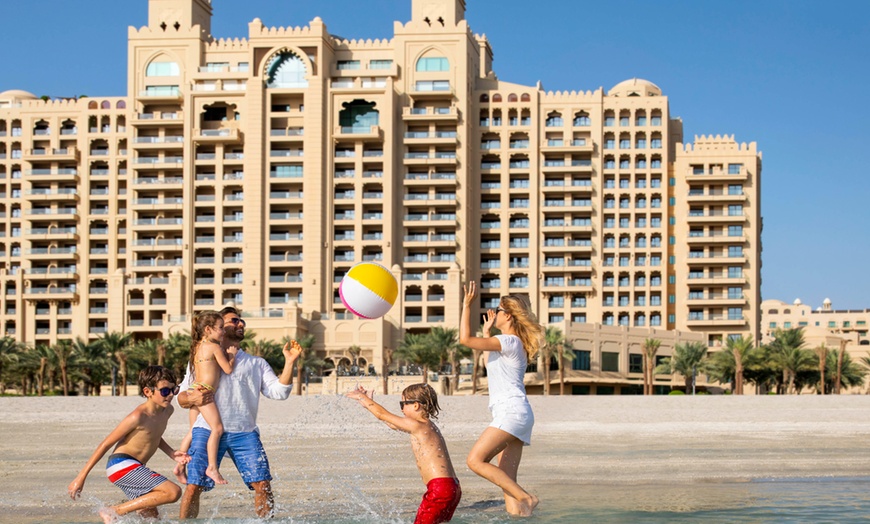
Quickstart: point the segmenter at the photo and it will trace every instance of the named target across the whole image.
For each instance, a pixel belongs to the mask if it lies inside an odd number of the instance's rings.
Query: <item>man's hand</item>
[[[295,340],[291,340],[285,344],[282,351],[286,360],[296,360],[304,354],[304,350],[299,343]]]
[[[175,451],[173,454],[173,459],[179,464],[186,464],[190,462],[191,458],[187,453],[180,451]]]
[[[199,388],[180,392],[178,398],[179,404],[184,408],[188,409],[193,406],[200,407],[214,402],[214,392]]]

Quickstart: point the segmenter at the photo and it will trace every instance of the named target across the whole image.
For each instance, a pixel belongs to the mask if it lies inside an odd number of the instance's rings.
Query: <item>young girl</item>
[[[237,349],[231,347],[225,352],[221,345],[224,334],[222,316],[213,310],[197,314],[193,319],[191,333],[192,343],[190,351],[189,364],[194,382],[191,386],[191,390],[206,390],[212,392],[216,392],[221,376],[221,371],[227,374],[232,373]],[[228,484],[221,475],[217,466],[219,443],[223,430],[222,419],[215,403],[209,403],[198,408],[192,407],[189,414],[191,429],[185,437],[180,447],[186,454],[192,441],[192,428],[200,412],[211,429],[207,444],[208,464],[205,474],[217,484]]]
[[[529,517],[538,503],[538,498],[524,490],[516,481],[523,448],[530,443],[534,417],[526,395],[523,379],[528,360],[536,355],[543,337],[543,330],[523,299],[510,295],[502,298],[498,307],[487,311],[483,328],[483,338],[472,336],[470,310],[476,294],[476,283],[472,280],[464,289],[464,297],[459,336],[459,343],[485,353],[489,393],[489,405],[493,420],[480,436],[467,457],[467,465],[475,473],[503,489],[507,513]],[[490,331],[494,325],[502,334],[491,338]],[[497,466],[489,462],[497,456]]]

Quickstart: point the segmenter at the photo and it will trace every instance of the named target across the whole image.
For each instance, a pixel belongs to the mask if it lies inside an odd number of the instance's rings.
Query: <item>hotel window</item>
[[[659,178],[652,178],[651,181],[650,187],[653,188],[660,188],[661,186],[661,179]]]
[[[590,118],[587,113],[582,112],[578,113],[573,122],[574,126],[590,126],[591,122]]]
[[[661,276],[659,275],[652,275],[651,278],[651,285],[654,286],[660,286],[661,284]]]
[[[369,69],[376,70],[391,69],[393,62],[393,60],[371,60],[369,63]]]
[[[587,371],[591,370],[591,351],[573,350],[574,356],[572,363],[572,370]]]
[[[652,138],[651,140],[650,147],[653,149],[658,149],[662,148],[662,142],[661,138]]]
[[[732,184],[728,186],[728,194],[731,195],[743,195],[743,186],[740,184]]]
[[[653,326],[660,326],[661,324],[661,317],[659,314],[655,313],[651,315],[650,325]]]
[[[615,141],[613,138],[609,138],[604,140],[604,149],[614,149],[615,145]],[[607,166],[609,167],[613,167],[612,164],[611,166]]]
[[[154,76],[159,77],[180,76],[180,70],[179,65],[175,62],[159,62],[155,61],[147,65],[145,77],[150,77]]]
[[[612,116],[605,116],[604,121],[604,127],[610,127],[614,126],[615,120],[616,119]]]
[[[650,167],[653,168],[661,168],[661,159],[653,158],[651,161],[651,163]]]
[[[739,216],[743,215],[743,206],[738,204],[728,205],[728,216]]]
[[[421,72],[440,72],[449,70],[449,62],[447,58],[443,57],[425,57],[418,60],[416,66],[416,71]]]
[[[661,124],[661,117],[659,116],[652,116],[651,119],[651,125],[654,126],[660,126]]]
[[[417,81],[415,84],[415,91],[421,92],[450,91],[450,85],[449,81],[445,80],[438,80],[434,81]]]
[[[637,115],[635,125],[638,126],[646,126],[647,122],[647,120],[645,116]]]
[[[272,88],[299,88],[308,86],[306,67],[304,61],[294,53],[289,51],[285,51],[273,57],[267,67],[267,87]]]
[[[628,139],[620,139],[619,146],[620,149],[630,149],[631,147],[630,140]]]
[[[728,237],[739,237],[743,236],[743,225],[728,225]]]
[[[743,312],[742,308],[736,307],[738,308],[730,307],[728,310],[728,320],[743,320]]]
[[[607,372],[619,372],[619,353],[615,352],[602,352],[601,370]],[[612,324],[612,316],[611,318],[611,326]]]
[[[359,60],[339,60],[337,63],[337,70],[357,70],[361,68],[361,64]]]
[[[627,127],[630,125],[629,122],[629,117],[627,116],[621,116],[619,119],[619,125],[622,127]]]
[[[627,158],[622,158],[624,159],[620,159],[620,163],[619,165],[620,169],[629,169],[630,167],[630,160]]]
[[[728,174],[740,174],[741,170],[743,166],[742,164],[728,164]]]

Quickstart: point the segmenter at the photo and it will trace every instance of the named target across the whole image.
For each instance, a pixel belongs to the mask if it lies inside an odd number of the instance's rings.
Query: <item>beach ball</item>
[[[387,313],[395,303],[398,293],[398,285],[396,280],[387,268],[375,263],[363,262],[352,266],[342,279],[339,286],[339,294],[342,302],[348,310],[358,317],[369,319],[379,318]]]

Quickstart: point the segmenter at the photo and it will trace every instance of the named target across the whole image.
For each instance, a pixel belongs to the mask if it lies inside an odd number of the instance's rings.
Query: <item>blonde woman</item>
[[[516,481],[524,444],[530,445],[534,416],[527,398],[523,380],[528,361],[537,354],[543,335],[543,330],[524,299],[509,295],[502,298],[497,308],[487,310],[484,320],[483,337],[472,336],[470,309],[476,295],[476,283],[471,281],[463,287],[464,297],[459,336],[460,343],[475,350],[484,351],[488,379],[489,407],[493,417],[492,423],[486,428],[472,448],[467,458],[467,466],[478,475],[488,480],[503,490],[507,512],[513,515],[530,516],[539,502],[537,497],[524,490]],[[489,335],[493,326],[502,333],[494,337]],[[498,456],[497,466],[490,462]]]

